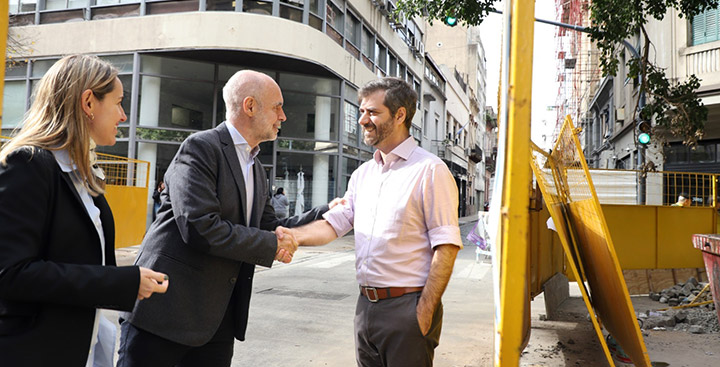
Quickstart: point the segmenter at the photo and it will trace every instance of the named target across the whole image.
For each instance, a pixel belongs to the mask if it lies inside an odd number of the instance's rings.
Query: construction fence
[[[144,235],[146,227],[149,175],[150,162],[132,159],[124,157],[97,153],[97,163],[103,170],[106,177],[106,191],[105,196],[113,212],[115,227],[115,248],[126,247],[140,244]],[[11,138],[0,135],[0,147]]]

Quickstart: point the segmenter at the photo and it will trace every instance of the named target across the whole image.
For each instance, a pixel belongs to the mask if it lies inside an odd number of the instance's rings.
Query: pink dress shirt
[[[379,150],[375,152],[374,159],[366,162],[353,172],[345,196],[347,205],[338,205],[323,215],[340,237],[355,228],[356,275],[359,285],[377,287],[412,287],[425,285],[430,268],[434,246],[450,244],[463,248],[458,225],[458,189],[448,168],[439,158],[419,147],[413,138],[410,137],[388,154],[384,162]]]

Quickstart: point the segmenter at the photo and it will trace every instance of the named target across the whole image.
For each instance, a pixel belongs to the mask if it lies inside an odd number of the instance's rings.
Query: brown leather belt
[[[371,302],[376,302],[383,299],[399,297],[408,293],[419,292],[423,291],[423,287],[398,287],[378,288],[372,287],[360,286],[360,293],[364,296]]]

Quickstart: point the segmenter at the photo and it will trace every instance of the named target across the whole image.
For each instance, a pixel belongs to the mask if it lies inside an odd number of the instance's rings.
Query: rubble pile
[[[669,330],[684,331],[697,334],[712,333],[720,333],[720,326],[714,304],[710,302],[709,304],[677,309],[670,308],[663,311],[648,311],[639,315],[643,330]],[[651,293],[649,298],[672,307],[707,301],[712,301],[712,295],[707,289],[700,297],[696,297],[707,283],[699,282],[692,276],[687,282],[677,284],[658,293]]]

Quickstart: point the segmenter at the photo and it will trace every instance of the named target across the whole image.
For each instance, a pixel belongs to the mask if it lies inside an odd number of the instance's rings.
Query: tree
[[[628,77],[633,79],[638,78],[640,91],[647,96],[647,103],[643,106],[636,105],[633,120],[644,121],[654,121],[653,132],[664,144],[670,136],[681,138],[685,144],[694,145],[703,135],[704,124],[707,117],[708,111],[697,96],[697,90],[700,85],[699,79],[693,74],[684,82],[671,82],[667,77],[664,70],[650,61],[650,51],[652,44],[645,27],[650,18],[662,20],[669,9],[673,8],[677,10],[680,17],[692,18],[708,9],[717,8],[719,0],[593,0],[590,5],[590,15],[591,25],[587,30],[600,51],[600,65],[604,75],[616,75],[618,68],[618,54],[622,47],[622,41],[638,35],[643,39],[639,57],[632,56],[627,62]],[[420,16],[425,18],[432,24],[433,20],[441,20],[448,16],[455,16],[460,23],[469,26],[479,25],[499,0],[398,0],[396,13],[406,17]]]

